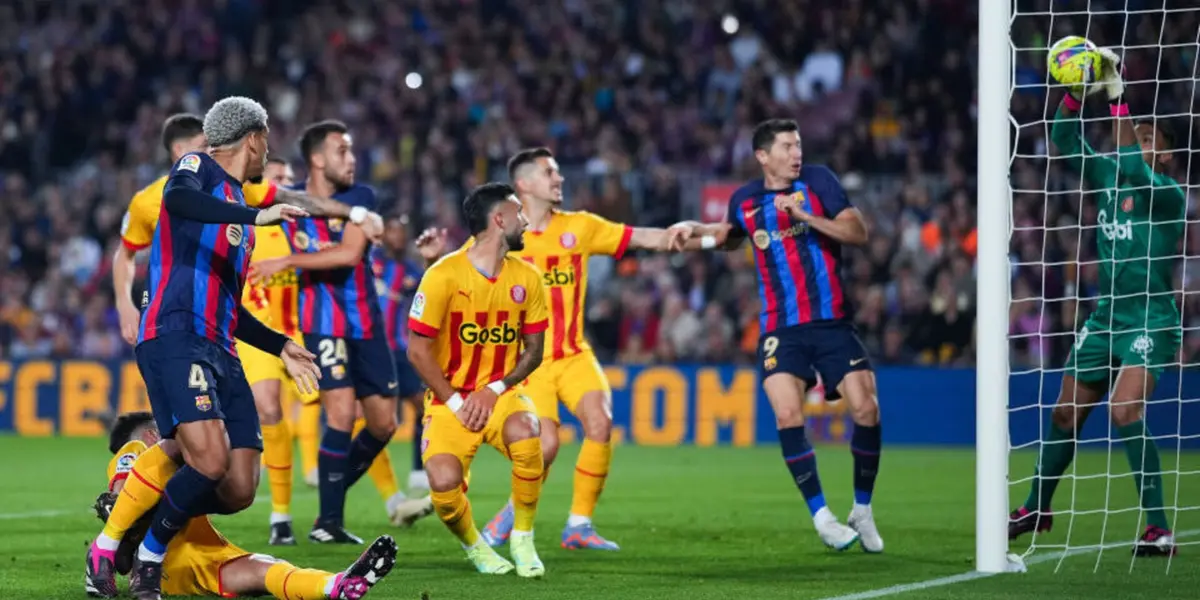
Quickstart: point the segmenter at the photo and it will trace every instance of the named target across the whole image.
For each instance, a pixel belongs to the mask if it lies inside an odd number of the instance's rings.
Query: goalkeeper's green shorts
[[[1076,334],[1075,344],[1066,362],[1066,374],[1075,377],[1078,381],[1090,383],[1105,381],[1122,367],[1144,366],[1155,381],[1166,367],[1177,364],[1177,355],[1182,339],[1182,331],[1178,326],[1135,328],[1111,330],[1106,316],[1102,319],[1093,314]]]

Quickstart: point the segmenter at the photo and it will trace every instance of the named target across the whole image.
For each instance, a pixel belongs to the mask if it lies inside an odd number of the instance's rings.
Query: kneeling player
[[[252,554],[228,542],[214,527],[208,517],[198,517],[191,520],[170,542],[162,568],[163,593],[167,595],[229,597],[266,594],[285,600],[305,600],[318,598],[357,600],[390,571],[395,563],[397,546],[390,536],[380,536],[346,571],[335,573],[297,567],[285,561],[261,554]],[[137,412],[118,417],[110,435],[110,449],[114,454],[108,465],[109,491],[101,495],[95,507],[102,521],[106,521],[116,498],[130,475],[137,477],[138,457],[160,439],[151,413]],[[137,528],[127,535],[115,562],[115,569],[124,575],[130,572],[135,550],[150,520],[148,515]],[[100,595],[99,590],[88,588],[89,595]]]
[[[533,543],[533,525],[542,484],[544,468],[536,409],[530,400],[511,388],[523,381],[540,365],[548,317],[540,272],[522,260],[507,256],[508,250],[520,250],[526,224],[513,189],[508,185],[492,183],[474,189],[463,204],[467,223],[477,242],[472,247],[448,254],[425,272],[409,312],[409,360],[427,385],[422,451],[436,513],[466,548],[468,556],[481,573],[505,574],[514,568],[485,542],[475,526],[463,479],[479,446],[485,442],[496,448],[512,461],[512,499],[515,525],[509,544],[518,576],[539,578],[545,570]]]

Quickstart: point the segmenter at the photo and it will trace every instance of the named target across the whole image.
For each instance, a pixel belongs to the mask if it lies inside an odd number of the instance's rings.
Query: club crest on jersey
[[[577,239],[575,235],[570,232],[565,232],[560,237],[560,245],[565,249],[573,249],[577,244]]]
[[[770,234],[764,230],[759,230],[754,232],[752,239],[753,242],[756,247],[761,250],[765,250],[769,247],[771,240]]]
[[[302,231],[297,231],[293,234],[292,241],[293,247],[297,250],[305,250],[309,247],[310,239],[306,233]]]
[[[202,412],[208,412],[212,407],[212,402],[210,398],[206,393],[195,397],[195,405],[197,409]]]
[[[415,288],[419,282],[416,278],[410,275],[406,275],[402,281],[402,287],[406,290],[410,290]]]
[[[196,173],[200,169],[201,160],[199,156],[195,154],[188,154],[180,159],[178,169],[182,171],[184,170]]]
[[[226,239],[231,246],[240,246],[245,236],[242,226],[239,224],[231,224],[226,226]]]
[[[515,303],[520,304],[524,302],[526,298],[526,289],[520,285],[514,285],[510,290],[510,297]]]
[[[1132,212],[1134,205],[1134,201],[1131,195],[1122,200],[1121,208],[1125,212]]]
[[[344,228],[344,220],[340,219],[329,219],[327,222],[329,228],[331,232],[338,233],[342,232]]]

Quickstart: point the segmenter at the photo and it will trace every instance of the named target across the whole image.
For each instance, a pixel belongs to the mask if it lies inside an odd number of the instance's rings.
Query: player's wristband
[[[460,393],[455,392],[450,398],[445,401],[445,405],[453,412],[457,413],[460,408],[464,405],[464,401]]]
[[[364,207],[360,206],[353,206],[349,212],[349,220],[355,224],[361,224],[367,217],[370,211]]]
[[[498,396],[504,393],[507,389],[507,385],[501,380],[498,380],[488,384],[486,387],[494,392]]]
[[[700,245],[702,249],[711,249],[716,247],[717,243],[716,237],[712,235],[705,235],[700,238]]]
[[[1130,115],[1128,105],[1119,99],[1115,102],[1110,104],[1110,115],[1113,117],[1126,117]]]
[[[1077,112],[1082,108],[1082,102],[1072,94],[1068,93],[1063,97],[1063,105],[1069,110]]]

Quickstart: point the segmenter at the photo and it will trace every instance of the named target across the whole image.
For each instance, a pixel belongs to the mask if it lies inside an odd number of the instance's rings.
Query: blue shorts
[[[413,397],[423,393],[425,385],[408,359],[405,352],[399,349],[395,352],[394,359],[394,363],[397,379],[399,392],[398,396],[402,399]]]
[[[319,383],[320,390],[325,391],[348,388],[354,388],[356,398],[365,398],[371,396],[397,397],[398,385],[392,353],[384,336],[377,336],[367,339],[345,338],[305,333],[304,339],[307,349],[317,355],[317,363],[321,370],[322,378]]]
[[[261,429],[253,396],[239,360],[217,344],[188,332],[170,332],[143,342],[135,348],[136,361],[146,386],[149,400],[160,434],[165,438],[173,438],[178,424],[215,419],[223,420],[232,448],[262,449]]]
[[[843,321],[822,321],[777,329],[761,337],[758,346],[758,354],[764,379],[776,373],[787,373],[803,380],[809,388],[817,384],[817,373],[824,386],[826,398],[830,400],[841,399],[837,388],[849,372],[872,369],[867,352],[851,323]]]

